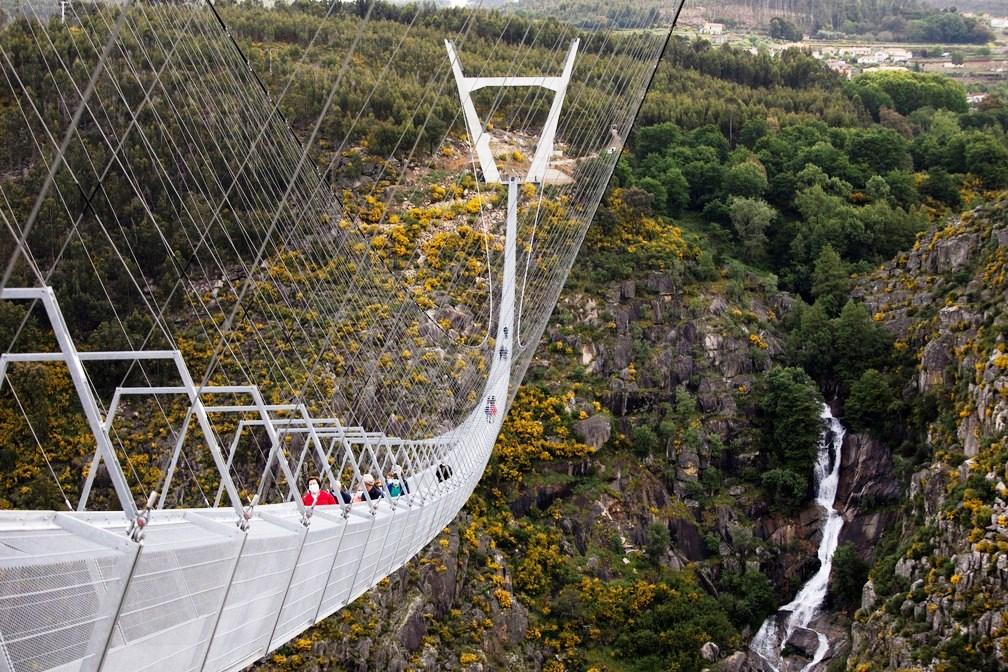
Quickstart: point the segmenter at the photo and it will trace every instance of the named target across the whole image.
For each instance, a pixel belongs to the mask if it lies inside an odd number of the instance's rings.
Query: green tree
[[[728,157],[731,148],[729,142],[722,130],[717,126],[712,124],[708,124],[695,129],[691,132],[689,138],[689,144],[696,149],[703,147],[707,147],[713,149],[716,153],[717,159],[724,162]]]
[[[836,316],[847,299],[850,286],[849,274],[846,265],[831,245],[826,244],[822,248],[815,262],[812,278],[812,295],[822,306],[825,313],[830,316]]]
[[[750,627],[755,631],[766,618],[776,610],[777,600],[771,583],[762,572],[750,570],[740,574],[732,573],[724,575],[719,586],[719,602],[737,627]]]
[[[942,167],[937,166],[930,169],[927,177],[920,187],[920,193],[930,197],[953,208],[957,208],[963,204],[957,180]]]
[[[843,608],[850,610],[857,609],[860,605],[863,588],[868,579],[869,567],[860,557],[855,546],[850,541],[838,546],[833,555],[830,579],[830,590],[837,604]]]
[[[960,43],[985,44],[995,38],[989,27],[972,17],[966,17],[953,10],[934,13],[912,22],[910,30],[910,38],[915,41],[941,44],[946,43]]]
[[[821,140],[810,146],[800,148],[797,152],[792,164],[797,168],[811,165],[819,167],[828,176],[850,182],[861,177],[861,171],[856,171],[852,166],[848,155],[841,147],[835,146],[830,140]]]
[[[965,147],[965,163],[969,171],[981,178],[984,186],[989,189],[998,189],[1008,186],[1008,149],[1003,142],[991,135],[977,132],[971,135]]]
[[[634,452],[640,456],[647,456],[652,454],[660,445],[659,439],[656,433],[648,426],[643,425],[634,429],[633,436]]]
[[[908,249],[913,243],[917,232],[924,228],[926,221],[920,213],[912,213],[897,207],[893,207],[888,203],[883,201],[873,203],[859,209],[858,214],[861,219],[866,236],[865,246],[858,255],[870,259],[888,259],[902,250]]]
[[[798,42],[802,40],[802,34],[800,29],[793,23],[781,17],[775,17],[770,20],[769,29],[770,36],[775,39],[779,39],[794,42]]]
[[[908,141],[894,130],[877,127],[866,129],[857,129],[852,132],[848,153],[851,161],[865,166],[874,173],[883,173],[893,170],[910,168],[911,164]]]
[[[788,367],[775,367],[765,374],[754,390],[757,399],[758,409],[756,424],[762,435],[762,453],[766,462],[771,469],[781,468],[799,475],[806,484],[811,475],[822,427],[821,412],[823,401],[817,386],[804,370]]]
[[[893,97],[875,82],[855,82],[847,85],[848,96],[860,102],[876,121],[881,119],[881,110],[894,107]]]
[[[848,301],[842,310],[835,324],[836,373],[840,381],[848,386],[858,379],[864,371],[871,368],[882,369],[889,360],[892,350],[892,336],[880,325],[873,321],[864,305],[853,301]]]
[[[766,231],[776,218],[777,214],[775,209],[763,200],[736,196],[731,198],[729,205],[729,217],[741,246],[742,258],[749,262],[759,261],[763,257],[767,240]]]
[[[836,356],[834,327],[823,306],[817,302],[813,307],[800,303],[797,313],[796,325],[790,329],[786,343],[786,359],[791,365],[799,366],[821,384],[833,378],[834,370],[834,361]]]
[[[817,185],[799,192],[795,199],[795,205],[803,218],[802,232],[804,233],[805,249],[795,247],[793,253],[796,257],[796,261],[806,264],[814,260],[825,245],[831,245],[837,253],[844,257],[853,257],[865,238],[865,231],[856,209],[845,198],[828,193],[822,186]]]
[[[670,544],[670,534],[666,524],[657,522],[652,524],[648,527],[646,547],[646,552],[648,556],[654,563],[658,563],[664,559]]]
[[[848,94],[861,96],[862,101],[870,100],[877,104],[892,107],[902,115],[908,115],[912,112],[924,107],[930,107],[961,112],[968,111],[964,89],[961,84],[940,74],[903,71],[876,71],[862,74],[848,84]],[[867,101],[866,106],[878,120],[877,108],[873,110]]]
[[[403,135],[403,128],[393,123],[374,121],[368,137],[368,150],[374,155],[382,157],[387,157],[391,155],[401,143],[400,140]]]
[[[678,214],[689,205],[690,195],[690,186],[682,171],[676,167],[671,167],[662,174],[661,181],[666,191],[669,211],[674,215]]]
[[[879,175],[873,175],[867,182],[865,186],[865,194],[875,202],[888,201],[892,196],[892,190],[886,179]]]
[[[915,205],[919,202],[919,195],[913,173],[908,170],[897,170],[888,172],[883,176],[890,190],[890,196],[895,205],[907,209]]]
[[[883,434],[883,428],[889,424],[896,398],[886,375],[873,368],[865,370],[852,385],[844,407],[844,421],[852,431],[871,431],[876,434]]]
[[[762,473],[760,481],[771,508],[787,512],[791,512],[807,499],[809,490],[810,480],[808,476],[799,474],[788,468],[774,468]]]
[[[724,176],[724,168],[716,159],[710,162],[702,161],[694,161],[684,165],[682,171],[690,187],[690,200],[695,208],[701,208],[707,203],[720,194]]]
[[[742,126],[739,132],[739,141],[746,147],[753,148],[759,139],[766,136],[770,131],[769,125],[765,118],[757,117],[746,121]]]
[[[761,197],[766,191],[768,186],[766,170],[762,165],[752,161],[745,161],[727,169],[724,174],[723,187],[726,195],[753,198]]]
[[[637,187],[650,193],[654,197],[653,202],[655,206],[659,211],[663,211],[667,207],[668,199],[668,195],[664,185],[657,179],[650,177],[644,177],[637,181]]]
[[[651,126],[647,126],[639,129],[635,134],[634,146],[638,157],[642,158],[652,154],[659,154],[664,152],[668,147],[683,142],[683,133],[679,126],[671,122],[664,122]]]

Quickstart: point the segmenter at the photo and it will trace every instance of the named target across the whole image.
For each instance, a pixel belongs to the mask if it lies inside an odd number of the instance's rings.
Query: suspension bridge
[[[10,140],[21,148],[0,170],[0,218],[6,262],[0,294],[6,349],[0,357],[0,398],[5,412],[23,422],[16,450],[36,454],[38,478],[51,477],[67,510],[0,510],[0,672],[103,670],[239,670],[355,600],[422,550],[458,514],[484,472],[506,411],[540,338],[676,20],[645,3],[627,2],[611,27],[526,21],[504,13],[481,30],[490,13],[475,7],[451,15],[431,57],[411,50],[429,34],[429,9],[411,6],[396,14],[381,52],[386,62],[366,62],[365,25],[378,20],[373,2],[355,19],[352,42],[329,26],[348,24],[336,2],[307,34],[296,65],[269,88],[259,77],[257,56],[229,26],[227,10],[208,3],[25,3],[0,16],[0,109]],[[346,192],[331,178],[394,72],[415,70],[417,99],[377,177]],[[415,205],[429,185],[416,177],[420,140],[443,114],[445,91],[453,94],[455,119],[436,134],[440,148],[465,131],[469,210]],[[323,55],[337,63],[296,134],[288,101]],[[307,506],[300,495],[308,474],[318,474],[326,489],[360,493],[333,506]],[[401,235],[404,220],[418,233],[395,260],[383,254],[385,239]],[[369,476],[400,475],[407,486],[401,494],[365,486]],[[38,381],[53,381],[69,401],[54,411]],[[79,456],[60,462],[53,444],[73,440]],[[361,60],[371,79],[355,82]],[[493,133],[494,119],[508,130],[503,139]],[[39,418],[38,405],[61,417]],[[453,250],[432,257],[445,240]],[[332,152],[318,153],[323,136]]]

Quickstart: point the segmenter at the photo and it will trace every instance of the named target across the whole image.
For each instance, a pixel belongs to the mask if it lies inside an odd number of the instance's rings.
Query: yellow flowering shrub
[[[510,481],[521,481],[531,470],[534,462],[558,459],[581,458],[594,452],[590,446],[570,438],[569,426],[572,420],[563,397],[551,396],[539,388],[521,387],[508,414],[496,446],[491,469],[498,475]]]

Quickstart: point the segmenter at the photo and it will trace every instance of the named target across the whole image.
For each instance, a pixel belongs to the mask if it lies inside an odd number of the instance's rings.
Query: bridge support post
[[[554,98],[542,132],[538,141],[535,154],[526,178],[527,182],[542,182],[552,153],[561,109],[572,73],[580,39],[574,39],[568,52],[562,74],[558,76],[508,77],[466,77],[451,40],[444,41],[456,83],[466,126],[478,158],[486,183],[500,183],[500,175],[493,156],[489,136],[480,120],[472,99],[472,92],[487,87],[540,87],[554,91]]]
[[[574,63],[578,48],[579,40],[575,39],[570,47],[563,72],[559,79],[551,107],[537,145],[535,154],[525,181],[543,183],[545,180],[547,167],[553,151],[555,135],[557,130],[560,113],[573,69]]]

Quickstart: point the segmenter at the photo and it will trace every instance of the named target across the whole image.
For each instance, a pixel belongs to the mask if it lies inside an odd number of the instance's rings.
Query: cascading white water
[[[760,657],[775,672],[779,671],[781,652],[788,639],[797,628],[807,628],[825,598],[834,553],[837,546],[843,519],[834,506],[838,486],[841,452],[845,429],[833,415],[828,405],[824,404],[821,416],[827,424],[820,439],[814,474],[817,489],[816,502],[826,511],[826,518],[818,551],[820,566],[817,572],[801,589],[793,600],[779,609],[778,613],[766,619],[750,644],[750,649]],[[812,660],[801,671],[809,672],[826,656],[829,646],[828,638],[821,632],[814,631],[818,638],[818,645]],[[782,612],[788,614],[782,635],[780,631],[780,616]]]

